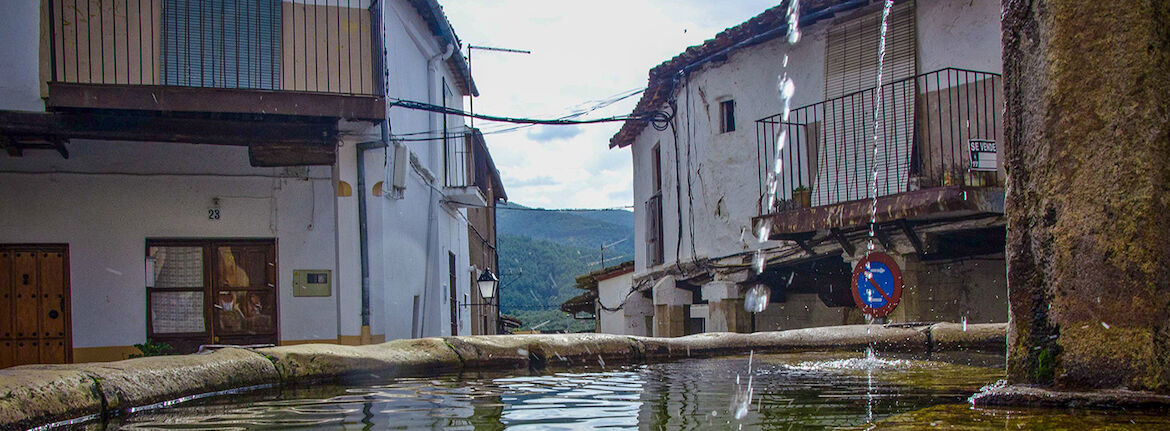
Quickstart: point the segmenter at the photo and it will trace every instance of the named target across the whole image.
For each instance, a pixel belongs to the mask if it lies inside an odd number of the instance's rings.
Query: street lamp
[[[477,284],[482,298],[489,300],[495,296],[495,292],[499,282],[498,277],[492,273],[490,269],[486,269],[477,279]]]

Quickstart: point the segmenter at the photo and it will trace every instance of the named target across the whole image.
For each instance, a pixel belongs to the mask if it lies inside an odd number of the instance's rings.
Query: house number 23
[[[211,220],[219,220],[220,218],[220,210],[217,208],[211,208],[213,209],[208,209],[208,219]]]

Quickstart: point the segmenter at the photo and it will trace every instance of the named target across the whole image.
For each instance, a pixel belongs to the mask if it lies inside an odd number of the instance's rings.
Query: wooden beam
[[[107,109],[161,112],[189,112],[255,114],[323,117],[373,121],[381,121],[386,116],[386,106],[383,97],[375,95],[346,95],[325,93],[271,90],[168,86],[109,84],[50,83],[46,105],[51,108]]]
[[[0,111],[0,135],[11,136],[34,136],[46,139],[85,139],[183,143],[244,146],[259,143],[270,144],[335,146],[338,139],[337,121],[332,119],[315,121],[299,120],[271,120],[257,121],[198,118],[183,118],[142,115],[122,115],[54,112],[50,113],[6,111]]]

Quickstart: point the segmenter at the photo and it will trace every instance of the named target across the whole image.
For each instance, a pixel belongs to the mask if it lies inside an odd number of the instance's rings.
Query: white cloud
[[[738,24],[774,5],[777,1],[743,0],[734,2],[643,0],[602,0],[583,2],[536,0],[442,0],[444,8],[464,44],[532,50],[531,55],[480,51],[473,52],[473,73],[482,95],[475,100],[476,112],[517,117],[554,118],[569,114],[584,102],[600,100],[646,84],[648,69],[711,37],[723,29]],[[608,149],[608,140],[620,127],[620,123],[603,123],[566,128],[538,127],[497,134],[488,133],[486,137],[510,198],[521,204],[555,208],[628,206],[632,203],[632,169],[628,149]],[[590,117],[629,114],[637,100],[636,96],[592,113]],[[488,131],[510,127],[476,120],[476,126]]]

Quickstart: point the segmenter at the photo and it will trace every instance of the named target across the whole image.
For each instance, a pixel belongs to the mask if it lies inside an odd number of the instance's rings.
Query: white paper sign
[[[969,143],[971,166],[971,171],[994,171],[998,170],[997,145],[994,140],[983,140],[971,139]]]

